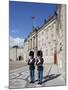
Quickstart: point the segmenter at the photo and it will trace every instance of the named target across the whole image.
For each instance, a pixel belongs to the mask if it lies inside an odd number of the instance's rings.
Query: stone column
[[[32,38],[31,40],[31,50],[32,48]]]

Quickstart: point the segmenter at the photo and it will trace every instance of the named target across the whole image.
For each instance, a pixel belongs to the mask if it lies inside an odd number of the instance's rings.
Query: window
[[[60,43],[60,51],[62,51],[62,43]]]
[[[42,45],[44,41],[44,40],[42,37]]]
[[[48,39],[48,36],[46,36],[46,39]]]
[[[45,32],[42,32],[42,36],[44,33]]]
[[[53,40],[54,36],[53,32],[51,32],[51,40]]]
[[[50,55],[53,55],[53,48],[51,48],[50,53]]]
[[[54,36],[52,32],[51,35],[52,38]]]
[[[30,48],[29,42],[30,43],[28,40],[28,51]]]
[[[48,29],[45,34],[46,38],[47,40],[48,38]]]
[[[40,46],[40,39],[38,45],[39,43],[39,48]]]
[[[35,37],[33,37],[33,49],[35,46]]]
[[[54,28],[54,24],[52,24],[52,30]]]
[[[44,43],[44,46],[46,46],[46,43]]]
[[[48,49],[46,49],[46,57],[48,54]]]
[[[52,30],[53,29],[53,25],[52,24],[50,29]]]
[[[32,50],[32,38],[30,41],[31,46],[30,44],[31,47],[30,47]]]

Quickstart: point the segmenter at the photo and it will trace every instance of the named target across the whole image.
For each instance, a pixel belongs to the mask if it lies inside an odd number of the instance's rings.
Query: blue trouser
[[[38,70],[38,80],[41,81],[42,81],[43,77],[43,70]]]
[[[34,70],[30,70],[30,77],[31,81],[34,81]]]

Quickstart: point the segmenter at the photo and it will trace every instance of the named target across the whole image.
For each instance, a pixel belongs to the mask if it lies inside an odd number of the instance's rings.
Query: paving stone
[[[15,79],[14,82],[10,87],[11,88],[24,88],[27,82],[24,80]]]
[[[13,79],[19,76],[19,73],[13,73],[9,75],[9,79]]]
[[[38,72],[36,68],[35,71],[35,83],[31,84],[30,82],[29,84],[30,80],[29,73],[30,75],[28,67],[24,67],[16,70],[15,72],[15,70],[11,72],[9,78],[9,82],[10,88],[13,88],[11,89],[16,88],[32,88],[39,87],[52,86],[61,85],[65,85],[65,81],[62,77],[58,71],[58,67],[55,65],[46,65],[44,69],[43,76],[43,78],[42,83],[43,81],[42,85],[38,85]]]

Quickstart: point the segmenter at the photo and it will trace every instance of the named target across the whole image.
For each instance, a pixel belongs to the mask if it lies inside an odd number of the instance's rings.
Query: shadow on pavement
[[[51,80],[56,78],[60,76],[62,74],[52,74],[50,75],[44,76],[43,79],[45,79],[41,82],[44,83]],[[38,80],[35,80],[36,83]]]
[[[42,83],[44,83],[51,80],[56,78],[60,76],[62,74],[50,74],[52,75],[48,75],[42,78],[46,80],[42,81]]]

